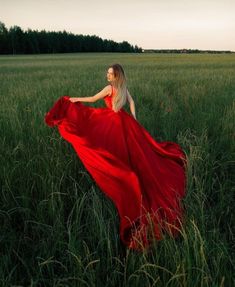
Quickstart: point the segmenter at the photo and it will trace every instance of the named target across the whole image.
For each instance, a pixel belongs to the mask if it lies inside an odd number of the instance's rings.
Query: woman
[[[154,239],[161,240],[165,232],[172,236],[177,236],[182,225],[183,217],[183,209],[181,202],[185,194],[186,180],[186,155],[177,143],[167,141],[163,142],[156,142],[148,132],[136,121],[135,106],[134,101],[127,88],[125,74],[121,65],[115,64],[109,67],[107,73],[107,80],[111,83],[93,97],[76,97],[62,96],[45,116],[45,123],[51,127],[57,126],[61,136],[66,140],[71,143],[85,167],[103,192],[115,203],[120,219],[120,237],[122,241],[128,248],[142,251],[149,247]],[[106,107],[97,108],[85,105],[80,102],[94,102],[103,98]],[[131,115],[125,111],[123,107],[129,101]]]
[[[135,107],[133,99],[130,94],[126,86],[126,82],[125,75],[124,71],[121,65],[117,64],[115,64],[109,68],[107,72],[107,81],[113,84],[107,85],[104,89],[94,96],[90,97],[80,97],[72,98],[72,96],[69,100],[74,103],[78,101],[83,102],[94,102],[107,96],[107,95],[111,96],[112,92],[112,88],[115,87],[115,89],[119,91],[114,99],[113,104],[113,110],[116,112],[126,103],[128,98],[128,100],[130,104],[130,110],[134,118],[136,119],[135,111]]]

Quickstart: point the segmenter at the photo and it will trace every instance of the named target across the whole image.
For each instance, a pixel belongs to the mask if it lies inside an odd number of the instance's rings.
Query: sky
[[[75,34],[92,35],[96,35],[104,39],[112,40],[116,42],[128,41],[132,45],[136,45],[144,49],[185,49],[218,50],[228,50],[235,51],[235,0],[120,0],[12,0],[0,0],[0,21],[4,23],[8,29],[15,25],[19,26],[24,30],[30,28],[34,30],[59,31],[67,31]]]

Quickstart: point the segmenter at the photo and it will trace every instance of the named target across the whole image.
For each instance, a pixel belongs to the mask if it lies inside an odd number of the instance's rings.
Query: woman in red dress
[[[63,96],[59,98],[51,109],[45,116],[45,122],[49,127],[57,126],[60,134],[64,139],[71,143],[75,151],[87,170],[100,188],[115,204],[120,218],[120,239],[128,248],[142,251],[148,248],[154,240],[162,240],[165,232],[175,238],[180,232],[184,216],[182,199],[185,195],[186,183],[186,155],[180,146],[176,143],[167,141],[163,142],[157,142],[136,119],[134,100],[127,88],[125,74],[121,65],[115,64],[109,67],[107,73],[107,80],[111,83],[94,96],[88,97],[75,97]],[[102,98],[107,106],[99,108],[86,105],[81,102],[94,102]],[[122,106],[129,102],[131,114],[127,113]]]

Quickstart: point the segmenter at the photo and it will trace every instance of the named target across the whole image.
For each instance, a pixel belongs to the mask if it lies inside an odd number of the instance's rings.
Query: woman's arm
[[[127,91],[127,98],[129,102],[130,106],[130,110],[134,118],[136,119],[135,108],[135,104],[133,99],[128,90]]]
[[[70,97],[69,100],[74,103],[75,102],[79,101],[82,102],[94,102],[93,97],[94,96],[90,97]]]
[[[130,103],[130,110],[134,118],[136,119],[135,109],[135,105],[134,101]]]
[[[72,102],[76,102],[78,101],[83,102],[95,102],[99,99],[103,98],[104,97],[110,93],[111,86],[109,85],[105,87],[105,88],[95,95],[90,97],[71,97],[68,99]]]

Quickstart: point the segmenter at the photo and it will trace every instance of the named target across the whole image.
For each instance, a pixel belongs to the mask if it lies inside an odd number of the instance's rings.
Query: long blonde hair
[[[113,109],[116,113],[117,112],[126,104],[127,100],[127,92],[126,79],[124,71],[121,65],[119,64],[114,64],[110,66],[109,67],[109,68],[113,68],[115,80],[112,84],[117,90],[115,97],[113,97],[112,102]]]

